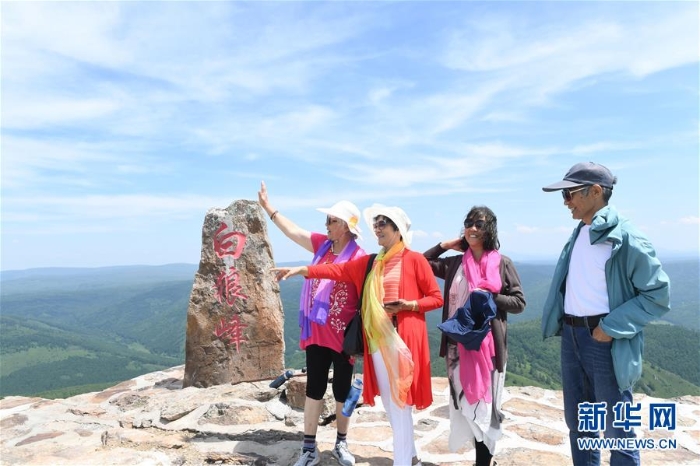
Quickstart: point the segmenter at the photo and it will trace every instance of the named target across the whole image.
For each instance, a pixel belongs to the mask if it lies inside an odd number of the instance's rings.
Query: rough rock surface
[[[284,356],[283,313],[278,284],[269,270],[275,265],[268,239],[265,217],[257,202],[237,200],[225,209],[210,209],[206,214],[202,231],[201,259],[190,297],[187,316],[184,386],[209,387],[217,384],[247,382],[272,378],[278,375],[284,369]]]
[[[144,375],[101,392],[54,400],[24,397],[8,397],[0,401],[0,465],[172,465],[177,466],[215,464],[292,466],[299,453],[303,427],[303,411],[288,404],[288,389],[297,392],[303,387],[304,377],[291,379],[279,389],[268,388],[269,381],[218,385],[207,388],[183,387],[184,366]],[[507,417],[504,423],[504,436],[498,444],[497,459],[499,466],[542,465],[571,465],[560,392],[529,387],[508,387],[502,409]],[[414,412],[416,438],[424,465],[471,466],[474,460],[474,449],[452,453],[447,449],[448,421],[448,389],[446,379],[433,378],[434,404],[428,409]],[[700,397],[683,397],[672,401],[677,402],[677,428],[675,432],[642,429],[637,434],[645,438],[675,438],[678,447],[672,451],[644,450],[641,455],[643,465],[700,465]],[[391,431],[378,397],[376,407],[361,406],[354,412],[348,443],[360,466],[391,466]],[[338,464],[330,453],[336,434],[334,417],[329,413],[322,421],[317,436],[323,464]],[[650,402],[669,402],[643,396],[636,397],[646,411]],[[603,465],[608,465],[608,454],[603,454]],[[643,426],[649,425],[645,415]]]

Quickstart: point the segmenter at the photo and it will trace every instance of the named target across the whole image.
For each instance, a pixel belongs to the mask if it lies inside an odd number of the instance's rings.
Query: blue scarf
[[[321,325],[325,325],[328,315],[330,307],[330,296],[335,284],[335,280],[325,279],[320,279],[315,295],[311,296],[312,280],[305,280],[302,290],[300,300],[299,323],[301,330],[301,340],[306,340],[311,337],[312,332],[311,321]],[[357,250],[358,246],[354,239],[351,239],[341,252],[332,263],[340,263],[347,262]],[[332,246],[332,241],[326,240],[317,251],[312,261],[312,265],[318,264]]]

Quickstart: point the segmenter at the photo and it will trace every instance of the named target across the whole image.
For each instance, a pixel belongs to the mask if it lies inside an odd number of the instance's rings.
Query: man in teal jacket
[[[544,187],[543,191],[560,191],[573,218],[580,221],[564,248],[557,264],[543,312],[542,324],[543,338],[561,335],[561,364],[565,417],[569,429],[573,464],[577,466],[599,466],[600,451],[580,448],[579,438],[597,437],[602,430],[606,438],[635,437],[634,431],[613,426],[615,404],[632,403],[632,386],[640,378],[642,370],[643,329],[651,321],[660,317],[669,310],[669,281],[649,240],[626,219],[618,215],[616,208],[607,205],[617,178],[604,166],[590,162],[575,164],[560,182]],[[611,450],[610,466],[639,465],[639,450]],[[605,412],[604,425],[596,425],[596,413]]]

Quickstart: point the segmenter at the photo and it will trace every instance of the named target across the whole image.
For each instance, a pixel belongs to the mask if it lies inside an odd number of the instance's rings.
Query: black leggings
[[[333,364],[333,382],[332,387],[335,400],[339,402],[344,402],[346,398],[350,388],[353,371],[353,366],[347,357],[329,348],[316,345],[309,345],[306,349],[307,381],[306,390],[306,396],[315,400],[322,400],[327,389],[329,371],[331,363]]]
[[[476,441],[475,443],[476,457],[476,461],[474,464],[477,466],[491,466],[491,461],[493,457],[485,443]]]

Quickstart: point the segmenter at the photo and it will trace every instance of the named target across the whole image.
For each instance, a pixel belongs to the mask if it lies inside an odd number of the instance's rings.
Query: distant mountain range
[[[41,394],[46,397],[62,397],[103,388],[139,375],[184,363],[185,324],[189,296],[197,266],[192,264],[172,264],[161,266],[135,266],[92,268],[51,268],[0,272],[0,396]],[[699,261],[692,259],[665,262],[664,266],[672,281],[672,309],[661,323],[648,327],[646,334],[644,378],[636,389],[654,396],[668,397],[686,394],[700,395],[700,332]],[[528,305],[524,313],[509,319],[509,360],[507,385],[529,385],[555,389],[560,387],[558,338],[542,341],[539,329],[541,310],[555,264],[516,263],[525,292]],[[297,324],[298,301],[302,279],[293,279],[280,283],[285,316],[286,365],[300,368],[305,365],[304,354],[298,348],[299,331]],[[444,362],[437,357],[440,311],[427,314],[433,358],[433,376],[444,376]]]

